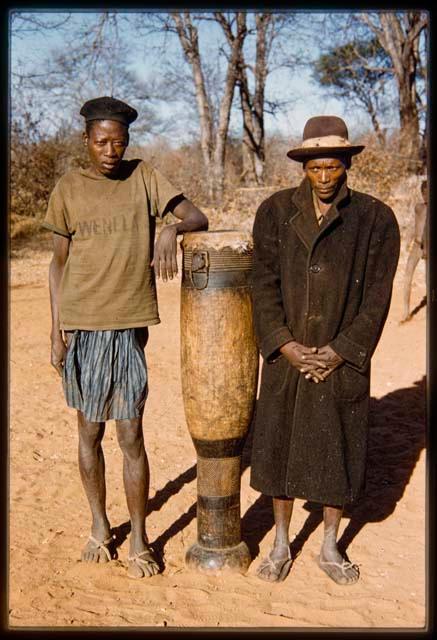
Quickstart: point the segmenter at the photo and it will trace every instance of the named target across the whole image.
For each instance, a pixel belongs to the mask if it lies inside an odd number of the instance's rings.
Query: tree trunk
[[[231,50],[228,62],[224,88],[219,110],[218,120],[215,131],[210,100],[207,93],[205,79],[202,68],[197,29],[192,22],[190,13],[186,10],[183,17],[177,12],[170,13],[176,25],[176,30],[186,58],[192,69],[201,133],[201,145],[207,183],[209,200],[217,204],[222,200],[224,185],[226,144],[228,135],[230,116],[237,75],[237,65],[246,35],[246,19],[244,11],[235,13],[236,23],[236,35],[232,31],[231,22],[227,20],[224,14],[216,12],[215,17],[225,31]]]
[[[255,89],[252,97],[250,92],[245,61],[242,54],[239,64],[239,74],[240,100],[243,119],[243,136],[242,140],[243,150],[243,166],[242,181],[259,185],[264,184],[265,153],[264,114],[265,86],[267,75],[267,60],[269,49],[267,42],[267,29],[274,19],[271,14],[263,14],[257,13],[255,17],[256,23],[256,58],[254,72]]]
[[[418,11],[409,11],[405,13],[403,26],[396,12],[383,12],[379,14],[379,25],[375,24],[368,15],[362,14],[361,18],[376,35],[381,45],[391,58],[398,88],[399,102],[400,134],[400,152],[410,164],[410,170],[417,171],[421,164],[420,157],[421,144],[417,103],[417,91],[416,87],[418,58],[417,57],[417,42],[422,30],[427,27],[428,21],[426,13]]]
[[[373,128],[380,146],[384,147],[386,142],[385,135],[381,128],[377,114],[377,110],[370,96],[360,92],[360,100],[365,104],[366,108],[371,120]]]
[[[374,110],[370,113],[370,115],[372,123],[378,142],[381,147],[385,147],[386,141],[385,135],[379,123],[378,119]]]
[[[231,54],[229,58],[223,96],[220,104],[219,119],[216,134],[214,160],[216,180],[215,179],[216,197],[220,202],[223,195],[224,185],[226,145],[232,104],[235,87],[238,75],[238,65],[242,52],[243,43],[247,33],[246,24],[246,15],[242,12],[238,12],[236,17],[237,27],[237,31],[231,42]]]
[[[184,12],[184,19],[177,11],[170,14],[175,23],[177,32],[186,60],[190,65],[192,70],[200,128],[200,140],[208,197],[211,202],[214,198],[214,190],[213,151],[214,147],[213,132],[213,122],[210,102],[206,90],[205,80],[201,63],[197,28],[193,25],[189,12]]]
[[[246,72],[243,66],[245,61],[240,61],[241,67],[239,71],[239,87],[240,99],[243,121],[242,150],[243,171],[241,177],[241,182],[250,184],[254,182],[258,184],[255,167],[255,160],[257,144],[254,137],[255,133],[253,130],[252,109]]]
[[[256,28],[257,32],[256,55],[255,80],[254,111],[254,136],[256,143],[256,151],[254,155],[255,172],[256,176],[257,184],[264,184],[265,150],[264,113],[265,91],[265,87],[267,76],[267,60],[269,51],[269,47],[267,43],[267,31],[270,24],[275,20],[271,13],[256,14]]]

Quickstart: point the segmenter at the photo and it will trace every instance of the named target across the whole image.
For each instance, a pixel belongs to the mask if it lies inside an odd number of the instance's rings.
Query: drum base
[[[248,548],[245,542],[239,542],[238,546],[220,549],[211,549],[203,547],[196,543],[191,546],[186,553],[185,562],[188,567],[203,573],[213,574],[217,574],[223,571],[227,571],[235,573],[245,573],[251,562],[251,556]]]

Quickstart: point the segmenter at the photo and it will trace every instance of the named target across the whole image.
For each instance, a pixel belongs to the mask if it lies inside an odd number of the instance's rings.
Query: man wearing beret
[[[346,124],[336,116],[315,116],[305,124],[302,144],[286,154],[303,165],[304,179],[298,187],[279,191],[259,205],[254,224],[254,260],[253,281],[254,323],[263,360],[261,386],[254,427],[251,473],[251,486],[272,498],[275,523],[275,538],[272,550],[258,567],[258,577],[272,582],[283,580],[291,568],[289,529],[295,497],[323,505],[324,535],[318,563],[330,578],[342,585],[354,584],[359,578],[358,567],[341,554],[337,546],[337,536],[344,505],[354,503],[358,498],[365,482],[370,371],[370,361],[379,339],[387,316],[400,245],[398,224],[391,209],[375,198],[347,187],[347,173],[353,156],[365,148],[350,144]]]
[[[86,127],[83,138],[89,157],[89,167],[67,172],[57,183],[50,198],[44,226],[53,232],[54,251],[49,273],[52,320],[51,345],[51,363],[62,377],[67,405],[77,409],[79,440],[79,469],[92,517],[91,534],[82,552],[82,560],[88,562],[106,562],[117,556],[110,524],[106,511],[105,465],[102,444],[106,420],[115,419],[117,438],[123,454],[123,479],[131,526],[130,546],[128,556],[128,575],[136,579],[156,574],[160,566],[148,542],[145,523],[149,484],[149,468],[143,439],[142,416],[147,393],[147,370],[144,350],[148,337],[148,326],[159,323],[155,281],[155,273],[165,281],[177,273],[177,233],[207,229],[208,219],[155,168],[140,160],[122,160],[129,142],[129,126],[137,117],[136,109],[113,97],[102,97],[86,101],[80,112],[85,119]],[[155,245],[154,241],[156,217],[162,218],[170,211],[181,221],[164,226]]]

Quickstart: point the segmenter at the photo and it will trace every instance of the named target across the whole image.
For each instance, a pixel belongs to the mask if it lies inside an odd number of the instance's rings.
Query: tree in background
[[[420,114],[424,112],[426,101],[426,89],[421,91],[419,83],[427,78],[421,77],[426,66],[426,60],[427,52],[423,44],[428,27],[428,14],[423,11],[414,11],[394,12],[362,13],[356,18],[369,29],[371,34],[379,43],[391,60],[393,73],[397,86],[398,96],[400,129],[399,133],[400,141],[400,153],[409,159],[412,170],[422,168],[425,155],[424,150],[426,134],[421,135],[420,126]]]
[[[385,144],[385,134],[380,122],[381,115],[385,112],[384,98],[385,98],[387,81],[393,77],[391,62],[389,57],[376,38],[364,41],[355,40],[349,43],[330,49],[328,53],[323,53],[315,63],[314,76],[321,85],[331,89],[334,96],[364,108],[370,117],[374,131],[381,146]]]
[[[256,41],[254,62],[246,62],[247,57],[242,49],[238,66],[238,78],[237,82],[239,89],[243,126],[242,146],[243,166],[242,181],[259,185],[264,184],[265,161],[265,136],[264,117],[266,105],[266,83],[269,72],[269,59],[274,42],[282,26],[287,19],[283,14],[275,15],[271,13],[254,12]],[[251,92],[248,71],[252,72],[254,88]]]
[[[427,54],[428,13],[423,11],[381,11],[360,13],[326,14],[324,28],[316,38],[320,53],[314,62],[317,77],[333,89],[342,92],[365,109],[371,118],[374,129],[381,128],[381,120],[385,117],[384,108],[389,103],[381,100],[380,88],[384,88],[388,97],[393,93],[393,102],[397,107],[395,115],[399,124],[393,127],[393,116],[389,125],[398,140],[398,152],[403,159],[406,171],[421,172],[426,165]],[[368,86],[367,105],[365,91]],[[387,107],[388,118],[392,115]],[[382,136],[378,132],[379,139],[382,143]]]
[[[242,168],[240,182],[261,185],[264,181],[265,157],[265,133],[264,118],[266,112],[274,114],[293,99],[278,101],[271,92],[267,95],[266,84],[268,76],[271,72],[290,64],[291,57],[289,45],[285,53],[280,47],[281,37],[284,45],[286,27],[292,23],[295,16],[292,12],[278,14],[257,12],[216,12],[195,14],[187,11],[172,13],[168,16],[161,14],[149,15],[141,22],[140,31],[144,38],[150,30],[150,19],[155,20],[155,33],[162,32],[165,36],[176,35],[190,70],[190,75],[178,64],[173,55],[166,69],[167,87],[164,91],[168,99],[186,99],[189,104],[194,103],[200,130],[200,137],[204,163],[204,170],[211,201],[220,202],[222,194],[231,116],[237,114],[242,124]],[[220,27],[224,40],[216,37],[218,32],[214,28],[214,23]],[[239,91],[239,103],[234,99],[235,89]],[[161,48],[167,52],[167,39]]]
[[[199,42],[198,28],[193,17],[188,10],[182,13],[173,12],[169,15],[175,27],[167,20],[165,27],[167,31],[174,31],[178,36],[186,61],[191,67],[199,118],[200,132],[200,141],[202,152],[209,198],[211,202],[220,202],[223,196],[225,167],[226,145],[229,129],[229,125],[234,92],[238,75],[237,68],[247,31],[246,22],[246,14],[242,12],[236,12],[227,17],[222,13],[214,14],[226,32],[230,48],[217,118],[214,119],[211,97],[208,93]]]
[[[243,166],[242,181],[259,185],[264,184],[265,157],[265,134],[264,121],[265,99],[265,88],[268,71],[268,59],[274,39],[274,33],[275,23],[282,18],[269,13],[257,13],[255,14],[256,34],[256,48],[254,64],[247,64],[243,49],[241,50],[237,68],[238,72],[237,82],[239,89],[243,126],[242,146]],[[251,92],[248,74],[248,70],[252,70],[254,87]]]
[[[36,33],[52,31],[61,29],[67,25],[71,18],[71,13],[59,14],[58,12],[55,16],[45,13],[39,13],[15,11],[11,13],[11,19],[10,30],[11,36],[20,39]]]
[[[265,115],[269,114],[275,116],[295,101],[294,93],[291,89],[287,98],[279,99],[269,87],[268,82],[273,73],[279,70],[288,68],[294,71],[302,64],[298,59],[297,51],[300,29],[304,20],[298,13],[290,11],[281,13],[263,12],[255,12],[249,16],[255,25],[249,29],[249,36],[245,42],[249,43],[251,34],[255,40],[254,46],[243,49],[238,68],[239,75],[237,81],[240,97],[240,107],[243,124],[242,145],[243,170],[240,181],[260,186],[265,183],[266,165]]]
[[[413,160],[409,169],[416,172],[424,155],[426,116],[426,60],[427,14],[423,12],[359,13],[229,12],[175,12],[167,13],[105,11],[85,13],[14,12],[11,30],[14,42],[40,32],[52,46],[35,52],[33,59],[22,65],[14,53],[11,72],[12,128],[14,160],[11,164],[14,189],[21,183],[20,199],[27,192],[25,211],[45,198],[37,193],[41,181],[29,179],[32,170],[23,152],[32,137],[32,153],[36,163],[50,151],[56,159],[46,163],[47,175],[42,181],[54,179],[60,166],[70,160],[61,153],[63,147],[79,158],[71,139],[82,130],[83,122],[78,112],[82,102],[97,95],[114,94],[138,107],[139,119],[131,126],[140,157],[150,157],[141,145],[146,138],[164,151],[157,153],[163,169],[166,162],[175,168],[175,181],[185,189],[193,188],[203,204],[224,205],[223,190],[245,185],[279,184],[292,169],[284,162],[285,156],[278,138],[272,145],[273,131],[266,139],[265,114],[283,114],[299,89],[301,74],[316,70],[322,86],[345,102],[345,119],[351,99],[368,115],[382,145],[386,123],[394,124],[390,146],[400,137],[402,147],[392,150]],[[294,75],[280,103],[273,72],[288,66]],[[325,109],[319,93],[309,91],[303,98],[312,111]],[[400,129],[387,109],[395,104],[399,95]],[[35,199],[30,196],[34,185]],[[402,93],[400,87],[411,87]]]
[[[11,30],[15,37],[24,37],[29,28],[49,38],[54,31],[62,36],[61,44],[55,44],[45,57],[36,61],[34,68],[25,67],[17,61],[12,72],[12,120],[21,115],[19,106],[29,99],[43,107],[41,125],[47,133],[65,129],[82,127],[83,122],[79,114],[80,108],[85,101],[98,95],[111,95],[141,105],[141,116],[132,128],[138,133],[151,132],[158,124],[156,113],[151,107],[152,87],[141,81],[129,66],[129,42],[124,29],[126,25],[122,17],[116,12],[103,12],[86,15],[70,14],[63,19],[50,17],[35,18],[18,12],[13,14]]]

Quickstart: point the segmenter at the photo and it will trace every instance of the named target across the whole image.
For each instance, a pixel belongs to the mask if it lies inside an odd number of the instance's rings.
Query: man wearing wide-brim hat
[[[278,191],[260,205],[254,221],[254,259],[253,284],[254,322],[263,362],[261,385],[254,427],[251,469],[251,486],[272,498],[275,523],[275,538],[272,550],[257,568],[258,577],[270,581],[284,580],[291,567],[289,528],[295,497],[323,505],[324,536],[318,564],[337,584],[353,584],[359,579],[359,568],[339,553],[337,536],[344,505],[357,502],[365,482],[370,374],[370,362],[387,317],[400,246],[399,228],[392,209],[374,197],[351,189],[347,186],[347,173],[353,156],[365,149],[362,145],[351,145],[345,121],[335,116],[317,116],[307,120],[301,145],[286,154],[303,165],[304,179],[298,187]]]

